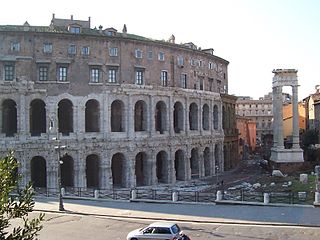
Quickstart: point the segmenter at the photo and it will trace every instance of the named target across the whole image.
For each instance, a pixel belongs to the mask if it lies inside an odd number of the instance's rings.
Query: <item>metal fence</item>
[[[213,189],[209,191],[171,190],[173,189],[156,189],[146,188],[124,189],[118,188],[110,189],[99,189],[68,187],[63,190],[63,196],[66,197],[94,198],[110,200],[152,200],[168,202],[176,201],[181,202],[216,203],[217,189]],[[312,205],[314,201],[314,193],[306,192],[299,192],[287,191],[285,192],[267,192],[269,196],[269,203],[298,204],[307,204]],[[239,202],[264,203],[264,192],[260,191],[236,190],[220,190],[222,193],[222,200],[226,200]],[[43,188],[35,188],[36,196],[57,197],[58,193],[57,189]],[[175,194],[176,199],[173,198]]]

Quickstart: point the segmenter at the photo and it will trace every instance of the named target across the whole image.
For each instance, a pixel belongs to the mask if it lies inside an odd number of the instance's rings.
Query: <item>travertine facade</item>
[[[22,186],[31,180],[36,187],[56,188],[59,163],[58,153],[62,160],[61,169],[62,185],[66,187],[98,188],[131,187],[164,183],[173,184],[177,181],[184,181],[214,175],[216,166],[223,170],[223,155],[222,104],[220,92],[227,93],[228,79],[227,71],[228,61],[213,55],[213,49],[200,50],[192,43],[183,45],[174,43],[174,36],[168,42],[151,40],[127,33],[126,26],[121,34],[112,28],[90,29],[90,19],[86,21],[58,19],[54,16],[49,27],[34,27],[26,23],[22,26],[0,26],[0,107],[1,151],[4,155],[8,149],[15,149],[15,156],[21,164],[19,170],[23,177]]]

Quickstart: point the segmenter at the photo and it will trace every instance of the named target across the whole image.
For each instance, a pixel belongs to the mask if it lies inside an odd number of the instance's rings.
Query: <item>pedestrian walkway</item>
[[[310,206],[306,207],[290,206],[255,206],[233,205],[200,204],[184,203],[175,204],[173,203],[148,203],[138,202],[116,201],[83,200],[71,199],[64,199],[65,214],[95,215],[100,217],[129,218],[135,218],[155,220],[162,220],[183,221],[205,223],[248,224],[265,225],[271,225],[310,226],[320,226],[320,209]],[[59,199],[49,198],[37,198],[34,210],[46,212],[58,212]]]

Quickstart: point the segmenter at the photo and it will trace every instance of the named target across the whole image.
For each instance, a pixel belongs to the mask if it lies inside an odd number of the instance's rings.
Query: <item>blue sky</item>
[[[59,18],[68,18],[73,15],[74,19],[85,20],[90,16],[92,27],[101,25],[105,28],[113,27],[121,31],[124,23],[127,25],[128,32],[156,39],[168,39],[173,33],[176,38],[176,43],[192,42],[203,49],[208,48],[214,48],[216,55],[229,61],[229,94],[250,96],[256,99],[272,91],[272,70],[279,68],[293,68],[298,70],[299,96],[300,100],[313,93],[315,85],[320,83],[320,1],[316,0],[202,0],[195,1],[177,0],[157,0],[127,0],[107,1],[93,0],[89,1],[59,0],[51,1],[25,0],[19,0],[14,2],[6,1],[1,3],[0,25],[23,24],[26,20],[32,25],[49,25],[53,13]],[[283,90],[291,93],[290,87]]]

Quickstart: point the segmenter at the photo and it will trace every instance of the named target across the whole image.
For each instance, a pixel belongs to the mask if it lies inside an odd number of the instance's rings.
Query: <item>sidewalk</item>
[[[285,206],[256,206],[234,205],[199,204],[187,203],[181,203],[177,204],[171,203],[152,203],[136,202],[89,200],[64,199],[65,214],[93,215],[101,217],[124,218],[134,218],[155,220],[165,220],[204,223],[246,224],[281,226],[304,226],[309,227],[320,226],[320,209],[312,207]],[[59,213],[58,208],[58,199],[52,198],[37,198],[34,210],[37,211]]]

